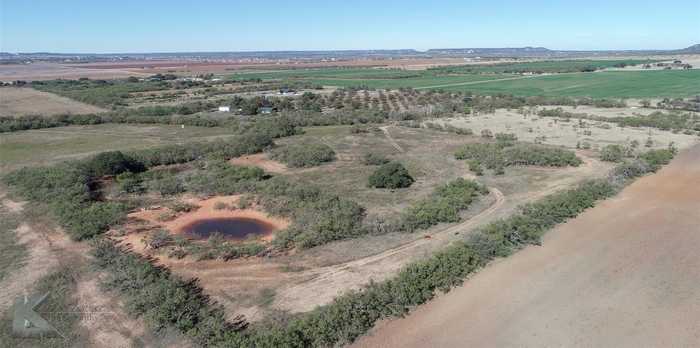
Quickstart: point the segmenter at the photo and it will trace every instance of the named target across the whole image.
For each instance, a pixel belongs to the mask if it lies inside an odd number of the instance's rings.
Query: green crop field
[[[547,96],[563,96],[603,98],[607,97],[622,98],[679,97],[686,97],[700,94],[700,70],[662,70],[660,71],[612,71],[589,73],[575,73],[532,77],[515,80],[487,82],[479,84],[447,87],[445,89],[455,91],[470,91],[482,94],[502,93],[526,96],[542,95]]]
[[[356,68],[355,68],[323,68],[319,69],[299,69],[272,71],[248,72],[237,73],[229,76],[232,79],[258,79],[269,80],[297,78],[335,78],[358,79],[395,79],[413,77],[420,77],[425,75],[426,71],[410,71],[395,69]]]
[[[493,75],[480,75],[476,74],[441,76],[436,76],[427,74],[420,77],[396,79],[346,79],[318,78],[308,79],[311,83],[327,86],[349,87],[358,86],[365,86],[370,88],[389,89],[396,89],[404,87],[419,88],[429,88],[440,87],[446,85],[482,83],[480,82],[485,81],[512,78],[516,75],[503,74]]]
[[[304,69],[239,73],[230,77],[235,78],[259,78],[265,80],[299,80],[325,86],[348,87],[364,87],[382,89],[396,89],[406,87],[421,89],[442,89],[454,91],[469,91],[482,94],[500,93],[527,96],[539,95],[548,96],[565,96],[603,98],[685,97],[700,94],[700,70],[608,71],[563,73],[551,75],[526,76],[506,73],[508,71],[573,71],[587,67],[605,68],[617,66],[621,64],[632,65],[655,61],[641,60],[568,60],[561,61],[526,62],[492,65],[445,67],[421,71],[410,71],[391,69],[353,68]]]
[[[527,72],[550,73],[579,72],[591,70],[620,67],[655,63],[659,60],[626,59],[614,60],[599,60],[581,59],[579,60],[559,60],[511,63],[507,63],[487,65],[475,65],[447,66],[432,68],[428,71],[443,73],[520,73]]]
[[[540,76],[523,76],[503,74],[491,75],[476,75],[426,76],[418,78],[392,79],[371,79],[367,80],[349,79],[308,79],[315,84],[344,87],[357,86],[366,86],[372,88],[394,89],[404,87],[423,89],[435,88],[456,91],[470,91],[481,94],[501,93],[526,96],[542,95],[547,96],[566,96],[602,98],[608,97],[619,98],[684,97],[700,94],[700,70],[663,70],[659,71],[608,71],[588,73],[574,73]]]

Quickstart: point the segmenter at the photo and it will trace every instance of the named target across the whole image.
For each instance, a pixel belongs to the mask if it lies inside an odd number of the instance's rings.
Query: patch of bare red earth
[[[355,344],[361,347],[676,347],[699,347],[700,340],[700,144],[680,153],[674,161],[656,174],[639,179],[613,198],[602,202],[569,222],[559,226],[545,236],[543,246],[530,246],[510,257],[496,262],[466,281],[464,285],[419,308],[405,318],[381,323],[373,332]]]

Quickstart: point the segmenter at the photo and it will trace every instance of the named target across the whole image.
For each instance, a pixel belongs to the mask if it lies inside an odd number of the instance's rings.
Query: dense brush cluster
[[[277,177],[260,184],[256,190],[257,199],[264,209],[271,214],[292,218],[293,222],[290,227],[276,235],[274,242],[277,247],[284,248],[295,246],[305,248],[316,246],[336,240],[351,238],[367,233],[362,224],[365,214],[365,209],[357,203],[330,193],[324,192],[318,187],[298,182],[292,182],[284,178]]]
[[[503,174],[504,167],[518,165],[526,165],[560,167],[571,166],[578,166],[583,162],[574,152],[558,148],[536,145],[517,143],[512,135],[500,134],[496,134],[496,141],[492,143],[474,143],[466,144],[455,153],[455,158],[460,159],[470,160],[469,165],[471,170],[477,173],[481,173],[481,165],[493,170],[498,174]]]
[[[296,168],[303,167],[310,167],[319,165],[323,163],[335,160],[335,153],[332,148],[324,144],[311,143],[307,144],[299,144],[282,146],[274,149],[271,152],[271,157],[274,159],[284,163],[288,166]]]
[[[426,229],[439,223],[456,222],[460,220],[459,213],[468,208],[479,195],[483,195],[488,193],[488,189],[484,186],[474,181],[458,178],[443,185],[437,188],[431,196],[418,202],[413,206],[409,208],[403,216],[401,225],[403,231],[410,232],[420,229]]]

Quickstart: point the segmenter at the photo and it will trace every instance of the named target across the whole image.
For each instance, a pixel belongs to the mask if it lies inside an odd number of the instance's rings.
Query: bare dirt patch
[[[531,246],[506,259],[496,262],[458,288],[419,308],[406,318],[383,323],[372,334],[357,342],[360,347],[494,346],[542,347],[547,346],[586,347],[695,346],[700,340],[698,329],[700,322],[700,294],[697,290],[700,268],[697,250],[700,245],[700,145],[683,152],[669,165],[656,174],[642,178],[628,187],[616,197],[603,202],[547,234],[542,247]]]
[[[23,211],[24,206],[27,202],[17,202],[9,199],[3,198],[1,195],[0,198],[2,198],[2,202],[1,200],[2,205],[6,207],[10,212],[15,213],[19,213]]]
[[[50,93],[40,91],[30,88],[17,88],[5,87],[0,90],[0,116],[46,115],[65,114],[83,114],[104,112],[104,109]]]

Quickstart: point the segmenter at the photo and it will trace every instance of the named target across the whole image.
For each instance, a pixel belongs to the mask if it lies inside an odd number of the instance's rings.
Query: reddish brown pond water
[[[187,234],[196,238],[200,238],[204,239],[208,238],[213,234],[217,232],[221,233],[226,239],[242,240],[249,236],[263,236],[271,234],[274,229],[274,226],[266,222],[260,220],[248,218],[237,217],[235,218],[218,218],[198,220],[184,227],[183,231]]]

